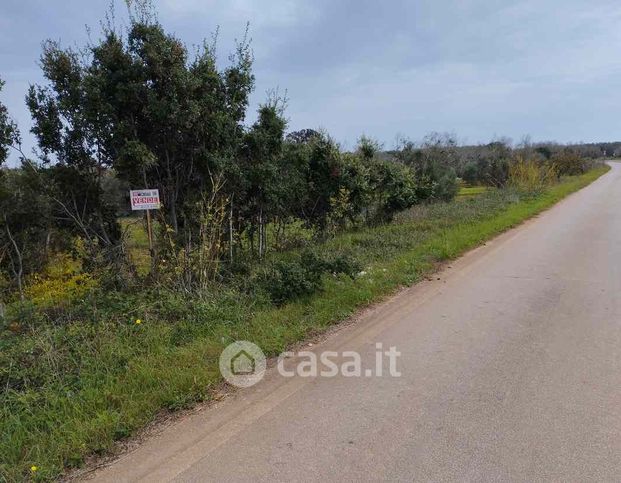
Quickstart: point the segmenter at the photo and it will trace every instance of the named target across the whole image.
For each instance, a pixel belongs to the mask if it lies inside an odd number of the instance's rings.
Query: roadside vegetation
[[[0,165],[15,151],[22,164],[0,170],[0,477],[10,481],[52,479],[83,463],[87,455],[109,452],[116,440],[129,436],[162,411],[183,408],[208,399],[221,380],[217,362],[222,348],[236,340],[252,340],[272,356],[404,286],[415,282],[437,266],[544,209],[605,173],[601,148],[495,141],[476,149],[458,146],[452,136],[432,134],[419,143],[404,140],[391,152],[363,135],[354,151],[346,152],[326,133],[309,129],[287,133],[284,99],[274,92],[259,109],[254,124],[244,122],[253,81],[251,48],[245,39],[236,45],[229,65],[221,70],[210,43],[191,56],[182,41],[166,32],[144,2],[132,10],[126,32],[105,21],[101,37],[78,53],[50,41],[44,45],[41,63],[46,84],[32,86],[27,96],[39,148],[37,157],[22,152],[20,131],[0,103]],[[129,213],[128,189],[159,188],[163,205],[155,216],[155,250],[149,254],[144,218]]]

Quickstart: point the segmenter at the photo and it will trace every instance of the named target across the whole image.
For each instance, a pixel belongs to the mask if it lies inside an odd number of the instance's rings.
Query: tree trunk
[[[13,272],[16,278],[18,286],[18,290],[20,295],[20,300],[24,301],[23,284],[23,259],[22,252],[19,247],[17,243],[13,237],[8,224],[8,221],[5,215],[6,231],[8,236],[13,246],[17,260],[17,267],[15,267],[15,263],[13,261],[13,257],[11,256],[12,263],[11,263]]]
[[[230,209],[229,214],[229,250],[230,262],[233,263],[233,256],[234,258],[233,249],[233,239],[234,241],[233,232],[233,197],[231,197]]]
[[[262,206],[259,211],[259,259],[263,259],[263,241],[264,243],[263,234],[263,225]]]

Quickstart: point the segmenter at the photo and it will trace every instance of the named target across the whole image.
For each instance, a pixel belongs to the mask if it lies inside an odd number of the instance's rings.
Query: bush
[[[437,163],[432,168],[431,173],[431,177],[435,180],[435,184],[432,197],[436,200],[445,201],[451,201],[456,195],[458,191],[458,186],[456,174],[454,169],[450,167],[445,167]]]
[[[464,168],[462,175],[462,179],[467,183],[472,185],[477,184],[480,180],[479,165],[475,162],[469,162]]]
[[[328,258],[322,258],[313,251],[305,250],[298,259],[288,261],[280,260],[273,263],[273,265],[259,275],[259,286],[269,295],[272,302],[278,306],[297,298],[317,292],[322,286],[322,277],[323,273],[345,274],[353,278],[360,268],[359,264],[352,258],[346,255],[338,255]]]
[[[56,254],[51,257],[50,262],[40,274],[34,274],[29,278],[24,291],[26,298],[37,306],[42,307],[66,306],[83,297],[97,286],[97,280],[92,274],[81,272],[80,263],[65,254]]]
[[[508,168],[509,164],[507,160],[503,158],[498,158],[490,156],[482,156],[475,161],[471,161],[466,164],[461,172],[461,176],[464,181],[471,185],[478,185],[478,184],[497,187],[502,187],[506,185],[508,178]]]
[[[502,158],[494,159],[490,161],[483,176],[484,183],[491,186],[499,187],[503,187],[507,184],[509,177],[509,160]]]
[[[376,221],[390,221],[396,213],[414,205],[417,200],[416,181],[413,170],[409,167],[397,162],[377,160],[371,165],[370,174],[370,183],[374,199],[374,204],[373,208],[375,212],[372,218]]]
[[[541,163],[531,158],[527,159],[519,157],[509,166],[509,184],[520,191],[531,193],[540,191],[544,188],[554,183],[558,178],[558,173],[554,164],[545,163]]]
[[[356,274],[360,272],[362,267],[359,261],[352,256],[347,254],[336,254],[324,260],[324,266],[326,271],[333,274],[343,274],[348,276],[353,279],[355,278]]]
[[[563,150],[555,154],[551,157],[551,161],[558,167],[558,176],[567,175],[569,176],[582,174],[589,170],[592,166],[592,162],[587,160],[571,149],[563,149]]]

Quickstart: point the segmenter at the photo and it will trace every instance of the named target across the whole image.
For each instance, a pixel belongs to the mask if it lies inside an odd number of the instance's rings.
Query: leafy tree
[[[19,131],[16,124],[9,116],[7,107],[0,102],[0,168],[6,160],[8,156],[10,148],[19,145],[21,141]],[[0,93],[5,83],[1,78],[0,78]]]
[[[465,165],[462,175],[462,179],[466,182],[471,184],[475,184],[480,181],[481,177],[479,170],[479,166],[477,162],[472,161]]]
[[[0,278],[7,278],[11,281],[22,298],[25,277],[42,268],[46,260],[50,229],[50,211],[41,177],[22,155],[23,168],[0,170]],[[13,148],[21,153],[21,138],[17,125],[10,117],[6,106],[0,103],[0,166],[6,161],[10,149]],[[0,91],[4,84],[0,79]]]
[[[381,150],[382,146],[379,142],[367,136],[363,135],[359,138],[357,146],[356,151],[362,158],[366,160],[370,160],[374,158]]]
[[[338,195],[334,200],[340,204],[333,203],[333,211],[338,206],[339,213],[332,213],[330,218],[334,219],[341,228],[345,226],[345,221],[355,224],[363,219],[367,221],[371,210],[372,212],[373,197],[371,181],[371,166],[375,160],[369,159],[364,159],[357,154],[344,153],[341,157],[342,166],[340,172],[340,186]]]
[[[32,132],[36,135],[44,163],[49,166],[49,195],[54,204],[55,216],[63,227],[86,239],[94,252],[103,256],[106,264],[117,259],[119,252],[120,231],[114,210],[103,198],[102,182],[106,169],[112,163],[113,155],[107,147],[110,135],[105,110],[99,110],[101,105],[97,100],[97,93],[88,81],[78,54],[71,50],[62,50],[55,42],[47,42],[44,46],[41,62],[44,75],[50,84],[43,86],[31,86],[27,96],[27,103],[34,120]]]
[[[13,283],[19,294],[23,297],[24,280],[29,275],[42,269],[47,260],[52,224],[50,205],[43,182],[44,178],[29,165],[25,164],[22,168],[7,170],[0,180],[0,272],[4,272]]]
[[[79,54],[52,41],[45,44],[41,62],[48,85],[31,87],[27,100],[35,122],[34,131],[46,163],[56,164],[52,172],[57,192],[56,201],[83,234],[104,247],[117,247],[120,238],[114,206],[103,190],[109,168],[114,168],[120,178],[134,187],[158,187],[163,201],[161,226],[172,231],[174,242],[169,248],[182,247],[187,257],[203,236],[205,203],[221,206],[238,186],[235,182],[239,169],[237,158],[244,136],[243,122],[254,78],[251,72],[252,57],[246,37],[238,44],[231,65],[223,70],[218,70],[213,45],[205,45],[190,57],[184,44],[174,36],[167,34],[149,11],[149,5],[138,4],[125,35],[119,34],[109,25],[103,28],[103,37]]]
[[[568,148],[564,148],[559,152],[552,155],[550,161],[556,166],[559,175],[578,175],[587,171],[592,165],[589,161],[578,154],[574,149]]]
[[[412,206],[417,202],[417,185],[414,172],[408,167],[402,164],[388,160],[384,161],[380,160],[376,160],[371,167],[371,178],[370,183],[372,196],[377,206],[376,211],[375,220],[385,222],[391,220],[396,213]]]
[[[180,239],[188,239],[184,229],[190,229],[194,213],[193,206],[201,192],[212,189],[211,180],[216,174],[230,171],[242,139],[243,130],[242,123],[254,80],[251,71],[252,59],[248,43],[244,40],[238,44],[232,65],[223,71],[217,69],[213,47],[206,46],[199,50],[194,58],[189,59],[186,47],[176,38],[166,33],[155,20],[132,22],[126,41],[109,31],[105,40],[94,51],[93,67],[97,82],[113,95],[106,97],[106,104],[115,117],[113,150],[119,153],[115,168],[135,186],[160,187],[166,220]],[[124,91],[130,102],[113,94]]]
[[[326,228],[332,205],[331,201],[339,191],[341,185],[342,163],[341,154],[335,142],[325,134],[320,137],[312,139],[304,148],[303,152],[305,156],[304,164],[301,168],[305,174],[306,192],[298,215],[310,225],[322,230]]]
[[[456,195],[458,189],[456,175],[454,167],[457,163],[456,146],[456,141],[448,135],[432,134],[425,139],[423,145],[419,148],[409,141],[405,141],[396,154],[397,159],[415,171],[417,199],[422,200],[427,199],[449,201]]]
[[[311,129],[301,129],[303,130],[296,131],[289,133],[286,137],[286,141],[297,144],[302,144],[307,143],[313,140],[321,137],[321,133],[315,130]]]
[[[284,217],[288,214],[288,207],[283,202],[286,198],[285,188],[287,184],[281,175],[284,130],[286,126],[286,122],[282,115],[284,106],[278,104],[280,100],[276,99],[260,107],[258,119],[246,135],[240,158],[243,176],[243,192],[244,198],[240,199],[244,217],[250,222],[250,235],[253,240],[254,231],[258,226],[259,242],[259,256],[262,257],[266,248],[266,234],[265,227],[268,221],[279,215]]]

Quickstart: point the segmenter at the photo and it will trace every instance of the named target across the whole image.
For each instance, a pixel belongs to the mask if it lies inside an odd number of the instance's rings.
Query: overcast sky
[[[198,44],[220,26],[219,50],[224,61],[249,20],[255,60],[256,89],[252,99],[252,111],[263,100],[268,89],[277,87],[288,92],[289,129],[324,127],[346,147],[351,147],[362,132],[376,138],[390,148],[398,135],[418,140],[431,131],[454,132],[462,142],[480,143],[505,135],[517,141],[529,133],[534,140],[581,141],[620,140],[621,92],[621,3],[617,0],[532,0],[516,1],[492,0],[374,0],[155,0],[161,24],[189,44]],[[86,24],[96,33],[110,0],[2,0],[0,4],[0,76],[8,83],[0,95],[24,133],[30,129],[30,117],[23,100],[29,83],[42,83],[38,62],[42,39],[59,39],[64,46],[83,45],[87,38]],[[28,150],[33,144],[32,136],[25,136]],[[123,4],[117,1],[117,11],[125,11]]]

